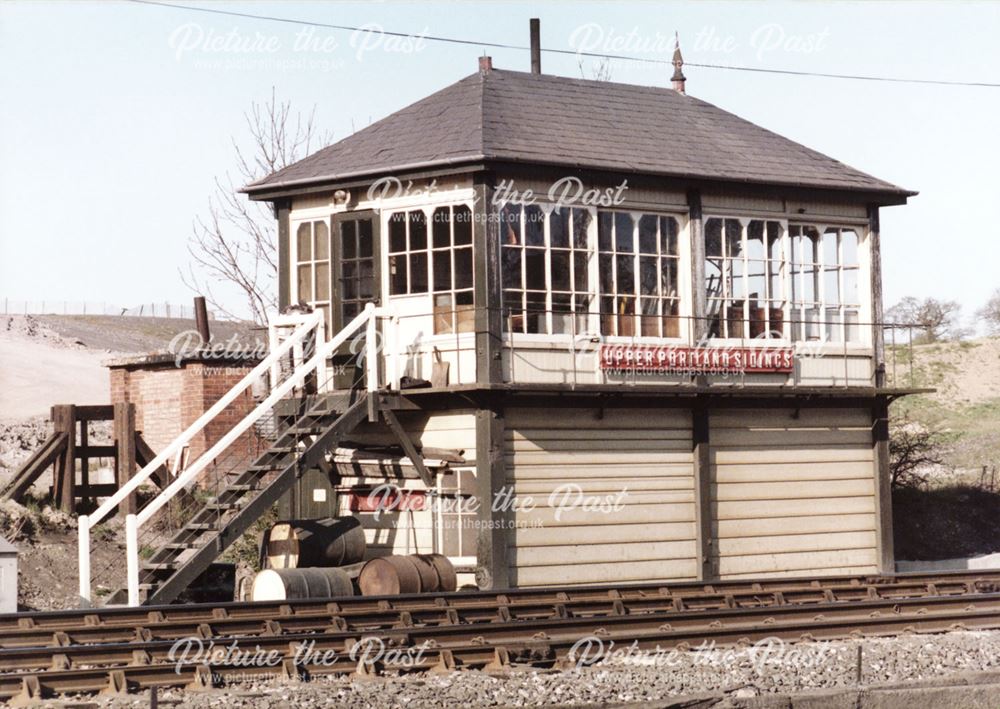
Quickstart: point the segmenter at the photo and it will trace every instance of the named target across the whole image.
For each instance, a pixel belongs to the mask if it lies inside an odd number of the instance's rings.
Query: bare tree
[[[943,339],[958,339],[967,333],[960,323],[961,305],[955,301],[942,301],[932,298],[921,300],[908,295],[886,312],[888,322],[915,326],[921,333],[920,341],[929,343],[941,341]]]
[[[315,149],[330,144],[330,134],[318,132],[314,122],[315,107],[307,114],[292,110],[290,101],[278,101],[273,87],[270,99],[263,102],[253,102],[244,115],[249,138],[249,148],[233,136],[232,142],[236,160],[236,178],[230,173],[215,179],[215,193],[209,197],[207,214],[197,217],[187,246],[192,261],[181,276],[186,285],[206,297],[212,309],[235,318],[233,304],[218,290],[235,289],[253,321],[266,325],[268,314],[276,309],[276,287],[277,263],[275,218],[268,203],[250,201],[237,189],[298,161]]]
[[[590,70],[590,79],[596,81],[610,81],[612,77],[612,72],[610,63],[610,59],[606,57],[597,62],[592,63]],[[588,79],[586,67],[583,59],[578,59],[578,66],[582,79]]]
[[[978,317],[984,322],[989,332],[996,334],[1000,334],[1000,288],[997,288],[984,307],[977,312]]]
[[[942,464],[942,446],[937,435],[918,423],[904,420],[892,426],[890,434],[889,450],[890,456],[890,474],[892,487],[919,487],[926,484],[930,468]]]

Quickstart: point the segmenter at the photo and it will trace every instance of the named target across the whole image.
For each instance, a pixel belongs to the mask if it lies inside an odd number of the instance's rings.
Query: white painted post
[[[387,365],[390,371],[387,373],[388,385],[394,390],[399,390],[400,373],[399,362],[399,319],[398,314],[394,313],[390,316],[388,325],[387,352]]]
[[[137,530],[138,532],[137,517],[134,513],[126,516],[126,540],[127,574],[128,606],[139,606],[139,570]]]
[[[278,331],[278,327],[272,322],[269,327],[268,334],[269,353],[275,352],[278,348],[279,344]],[[280,375],[280,360],[276,360],[271,366],[270,371],[270,388],[272,390],[278,386]]]
[[[365,312],[367,316],[366,331],[366,350],[365,357],[366,361],[367,391],[372,394],[376,393],[378,389],[378,349],[376,340],[377,336],[377,322],[375,306],[370,303],[365,306]]]
[[[89,517],[81,514],[78,518],[78,532],[79,536],[78,555],[79,577],[79,603],[81,608],[91,607],[90,568],[90,536]]]

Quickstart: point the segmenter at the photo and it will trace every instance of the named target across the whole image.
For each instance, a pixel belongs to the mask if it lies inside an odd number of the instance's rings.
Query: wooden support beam
[[[80,484],[78,492],[82,501],[87,502],[91,496],[90,489],[90,469],[89,462],[92,455],[88,440],[89,436],[89,428],[88,421],[78,418],[79,432],[79,445],[76,451],[76,455],[80,460]]]
[[[695,188],[687,191],[687,197],[689,213],[689,223],[691,266],[690,274],[693,293],[692,306],[693,339],[696,343],[702,340],[708,332],[707,311],[707,297],[704,265],[705,261],[705,246],[703,224],[703,213],[701,192]]]
[[[66,441],[62,454],[56,462],[53,480],[53,499],[58,508],[62,511],[72,515],[75,511],[75,489],[76,457],[75,453],[76,437],[76,431],[75,424],[76,420],[75,407],[71,405],[58,405],[52,407],[51,418],[55,433],[62,433],[66,435]]]
[[[134,436],[135,442],[135,452],[137,465],[144,467],[150,463],[157,455],[145,440],[140,431],[136,431]],[[151,478],[160,489],[164,489],[170,482],[169,474],[166,465],[162,465],[152,472]]]
[[[877,518],[876,539],[879,573],[894,573],[895,569],[890,461],[889,444],[890,435],[889,414],[889,399],[881,396],[872,408],[875,491],[876,512]]]
[[[393,411],[388,409],[381,411],[384,419],[399,441],[407,457],[409,457],[420,477],[429,490],[435,487],[435,478],[427,468],[421,455],[404,429]]]
[[[872,338],[874,354],[875,387],[885,386],[885,363],[884,332],[882,326],[884,319],[883,288],[882,283],[881,260],[880,223],[879,209],[878,205],[869,205],[868,209],[869,229],[868,240],[869,244],[870,282],[872,308],[871,319],[873,326]]]
[[[712,534],[711,472],[709,408],[706,401],[700,399],[692,410],[692,435],[695,485],[696,547],[698,558],[698,580],[714,580],[718,575],[715,564],[717,553]]]
[[[478,506],[477,561],[476,583],[483,589],[501,589],[510,587],[508,564],[508,544],[514,530],[505,528],[510,514],[503,504],[506,479],[504,448],[505,422],[503,409],[477,409],[476,416],[476,491]]]
[[[114,439],[117,450],[116,465],[116,483],[120,489],[136,472],[135,417],[135,404],[122,402],[114,404]],[[122,514],[134,514],[137,510],[136,496],[132,493],[120,508]]]
[[[493,200],[495,187],[483,177],[476,177],[473,228],[475,329],[476,355],[476,381],[482,384],[502,381],[502,326],[500,266],[499,216],[495,211]]]
[[[61,432],[51,434],[42,445],[20,466],[11,479],[0,491],[0,499],[11,499],[19,502],[28,490],[41,475],[47,467],[56,463],[64,453],[67,435]]]

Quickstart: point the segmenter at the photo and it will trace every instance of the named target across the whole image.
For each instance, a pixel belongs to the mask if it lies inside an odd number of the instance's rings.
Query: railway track
[[[1000,572],[954,572],[950,573],[771,580],[557,588],[384,597],[361,597],[247,604],[239,603],[45,612],[0,616],[0,698],[28,702],[55,693],[108,691],[112,692],[180,685],[202,687],[237,678],[279,674],[289,678],[398,670],[425,670],[566,662],[582,639],[659,650],[691,646],[707,641],[723,645],[775,637],[787,640],[840,638],[855,635],[890,635],[905,632],[940,632],[955,628],[1000,629]],[[247,662],[247,653],[255,653],[258,662]]]

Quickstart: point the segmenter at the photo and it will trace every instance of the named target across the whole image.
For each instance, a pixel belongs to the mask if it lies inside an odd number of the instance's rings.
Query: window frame
[[[568,205],[563,208],[586,210],[590,217],[587,227],[587,294],[590,304],[585,314],[587,327],[564,333],[552,333],[552,305],[551,260],[552,250],[550,213],[561,205],[539,202],[532,205],[541,208],[545,216],[544,229],[546,316],[546,332],[523,332],[509,328],[503,274],[504,222],[501,222],[500,245],[500,290],[502,309],[502,336],[509,343],[516,345],[544,345],[548,343],[569,341],[574,337],[591,339],[610,344],[636,343],[641,344],[677,344],[690,341],[690,321],[693,311],[693,292],[690,265],[690,220],[688,212],[675,208],[610,208]],[[633,238],[638,239],[639,219],[646,215],[673,219],[677,227],[677,273],[678,333],[676,337],[645,336],[640,333],[632,336],[604,334],[601,330],[600,287],[598,228],[599,212],[623,212],[631,214],[633,221]],[[528,206],[517,201],[498,205],[498,219],[507,205],[515,205],[521,208],[521,251],[525,251],[524,236],[524,209]],[[523,294],[530,292],[525,283],[527,265],[522,257],[521,264],[521,285],[518,290]],[[634,258],[637,265],[641,255],[637,244]],[[555,248],[560,251],[565,250],[572,254],[576,249]],[[571,247],[573,242],[573,233],[570,227],[569,236]],[[638,279],[635,285],[635,294],[640,293]],[[526,295],[521,304],[526,307]]]

